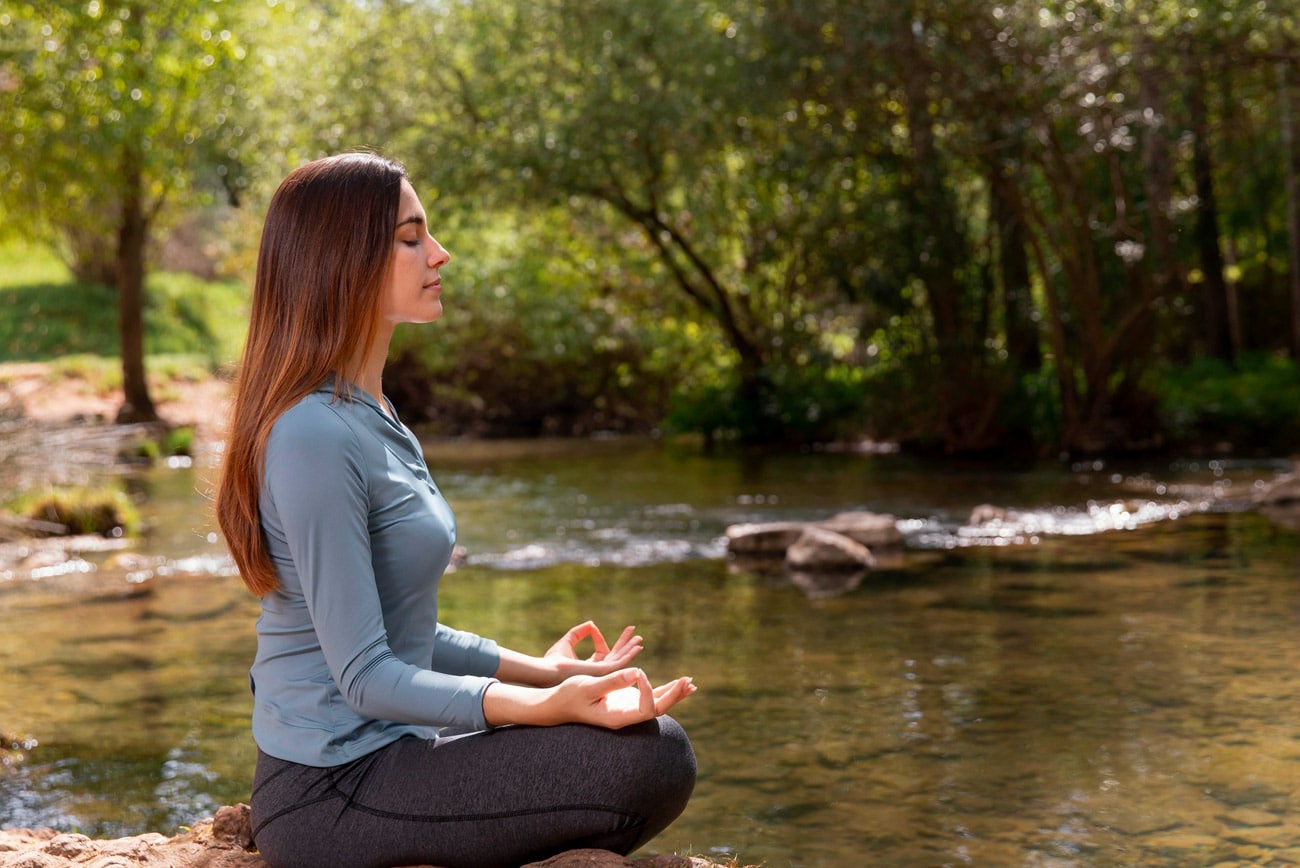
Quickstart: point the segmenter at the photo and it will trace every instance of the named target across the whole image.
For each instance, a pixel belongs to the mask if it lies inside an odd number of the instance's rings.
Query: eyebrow
[[[422,225],[426,222],[423,217],[419,215],[412,215],[401,220],[397,223],[396,228],[400,228],[405,225],[410,224]]]

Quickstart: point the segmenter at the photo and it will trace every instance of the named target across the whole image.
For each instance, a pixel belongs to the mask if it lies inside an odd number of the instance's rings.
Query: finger
[[[593,621],[589,620],[571,628],[566,633],[561,641],[566,643],[571,656],[577,659],[577,646],[585,639],[590,637],[595,647],[595,651],[591,659],[598,661],[608,654],[609,648],[600,630]]]
[[[656,687],[654,690],[656,700],[671,693],[680,691],[684,694],[692,693],[697,689],[690,677],[681,677]]]
[[[641,642],[641,637],[635,635],[635,626],[629,625],[623,630],[613,646],[613,652],[619,651],[622,647],[630,642]]]
[[[655,688],[654,692],[656,699],[667,698],[678,695],[687,695],[695,690],[692,680],[688,677],[682,677],[665,683]]]
[[[647,676],[643,670],[637,669],[637,678],[636,683],[640,693],[638,709],[643,719],[647,720],[656,716],[657,701],[651,685]]]
[[[625,668],[600,676],[593,676],[589,682],[593,699],[598,700],[611,693],[636,684],[645,675],[640,670],[632,668]]]
[[[588,637],[592,639],[595,647],[595,652],[592,659],[599,660],[609,653],[610,649],[603,635],[597,626],[593,621],[588,621],[581,625],[584,629],[584,637]]]
[[[605,662],[620,667],[626,666],[643,648],[641,637],[635,635],[627,641],[620,640],[604,658]]]
[[[656,716],[663,714],[683,699],[695,692],[697,688],[689,678],[682,678],[663,686],[667,688],[662,695],[656,697],[654,705],[654,712]]]
[[[594,630],[596,630],[596,625],[589,620],[572,627],[564,634],[563,641],[567,642],[570,646],[575,646],[579,643]]]
[[[610,656],[616,658],[619,666],[627,666],[642,650],[642,646],[638,645],[627,645],[619,654]]]

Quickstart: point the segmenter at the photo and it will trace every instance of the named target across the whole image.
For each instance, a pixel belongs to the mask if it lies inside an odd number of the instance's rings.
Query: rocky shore
[[[112,840],[96,840],[83,835],[44,830],[15,829],[0,831],[0,868],[180,868],[267,868],[267,863],[254,851],[251,839],[248,806],[242,804],[220,808],[214,817],[201,820],[185,832],[171,838],[152,833]],[[719,864],[700,857],[666,855],[626,858],[608,851],[586,849],[567,852],[520,868],[739,868],[738,863]],[[433,866],[405,866],[409,868],[437,868]]]

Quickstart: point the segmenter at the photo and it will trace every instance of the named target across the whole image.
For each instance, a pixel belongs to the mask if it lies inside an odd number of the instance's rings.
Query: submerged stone
[[[787,550],[785,558],[787,567],[793,570],[807,572],[828,572],[860,570],[874,566],[874,560],[870,551],[865,545],[843,534],[819,527],[807,527]]]

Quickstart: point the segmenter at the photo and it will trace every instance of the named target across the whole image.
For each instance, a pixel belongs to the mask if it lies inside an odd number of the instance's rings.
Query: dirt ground
[[[24,418],[43,423],[56,424],[84,421],[112,421],[124,400],[121,388],[104,391],[82,379],[70,376],[54,376],[48,363],[0,363],[0,416]],[[202,380],[169,379],[151,383],[151,395],[160,416],[170,425],[193,427],[199,440],[209,442],[221,439],[233,385],[228,381],[216,377]]]

